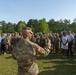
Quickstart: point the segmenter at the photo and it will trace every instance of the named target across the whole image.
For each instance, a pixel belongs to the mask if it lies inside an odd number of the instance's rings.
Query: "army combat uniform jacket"
[[[38,49],[40,46],[35,43],[31,42],[28,38],[24,39],[21,39],[13,48],[13,53],[12,51],[13,58],[17,60],[18,66],[18,75],[37,75],[38,73],[38,68],[36,62],[35,64],[36,56],[37,54],[35,53],[40,52],[38,53],[43,54],[45,56],[49,54],[50,52],[49,48],[48,47],[47,45],[45,48],[40,48],[39,52],[38,50]]]

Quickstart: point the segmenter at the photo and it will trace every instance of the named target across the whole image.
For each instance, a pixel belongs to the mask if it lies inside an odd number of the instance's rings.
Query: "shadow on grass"
[[[51,63],[50,64],[49,66],[47,65],[48,66],[45,65],[43,69],[46,70],[41,72],[40,71],[39,75],[76,75],[76,55],[72,56],[74,57],[69,56],[69,58],[63,58],[61,54],[55,55],[57,54],[50,54],[49,56],[45,57],[38,57],[38,60],[46,60],[44,59],[48,60],[49,58],[49,61],[44,61],[41,63],[47,64]],[[54,65],[51,65],[52,64]]]
[[[63,54],[58,54],[58,55],[53,53],[51,54],[50,54],[47,56],[46,57],[42,56],[38,56],[37,59],[39,60],[43,60],[47,59],[45,60],[49,59],[47,60],[54,59],[68,59],[68,60],[72,59],[76,59],[76,54],[73,55],[75,56],[70,56],[69,54],[68,58],[65,58],[61,55]]]
[[[76,63],[69,63],[68,64],[64,62],[64,63],[61,62],[61,63],[58,63],[58,62],[52,62],[55,63],[56,65],[55,65],[51,67],[49,66],[49,67],[44,67],[44,69],[45,71],[40,72],[39,75],[76,75]],[[58,63],[58,64],[57,63]],[[64,63],[65,63],[65,64]]]
[[[51,72],[51,70],[47,70],[49,71],[43,71],[38,74],[39,75],[52,75]]]
[[[7,56],[9,57],[5,57],[5,59],[11,59],[13,57],[11,56]]]
[[[60,65],[52,67],[47,67],[46,66],[45,71],[40,72],[39,75],[76,75],[76,65],[69,65],[71,66],[67,65]],[[47,69],[48,69],[48,70],[47,71]]]

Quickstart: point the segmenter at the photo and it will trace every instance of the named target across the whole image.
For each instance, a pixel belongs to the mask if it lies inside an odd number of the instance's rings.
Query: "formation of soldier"
[[[40,34],[35,34],[35,38],[34,36],[35,40],[35,42],[42,47],[46,46],[45,45],[45,42],[47,42],[46,39],[49,38],[51,42],[49,43],[51,44],[50,47],[50,53],[52,53],[61,54],[59,53],[63,54],[64,53],[63,50],[65,48],[62,48],[62,42],[63,44],[62,40],[63,38],[61,37],[65,36],[63,34],[64,32],[61,32],[61,34],[55,33],[51,33],[43,34],[45,33],[38,35]],[[69,45],[67,45],[68,49],[67,48],[68,52],[67,50],[68,54],[67,53],[68,57],[69,55],[73,56],[73,51],[76,51],[76,34],[75,33],[71,33],[71,31],[67,31],[66,33],[65,31],[66,34],[66,36],[67,42],[65,43]],[[63,41],[65,41],[64,39]],[[65,53],[66,54],[66,50]]]
[[[11,53],[12,52],[12,48],[15,44],[16,46],[16,44],[19,40],[21,37],[17,32],[15,33],[10,33],[12,34],[8,33],[2,33],[0,37],[1,37],[0,41],[1,39],[0,46],[0,54],[5,54],[6,56],[6,53]]]
[[[36,43],[40,46],[44,48],[47,42],[48,37],[49,38],[51,42],[50,42],[49,46],[50,44],[49,48],[50,46],[50,50],[52,54],[53,52],[57,54],[61,53],[62,52],[61,47],[61,38],[62,34],[54,33],[50,33],[44,34],[46,33],[39,34],[35,33],[37,34],[34,34],[33,39],[32,37],[31,41]],[[11,53],[12,52],[12,48],[22,37],[23,39],[22,34],[21,32],[20,34],[16,32],[14,33],[10,33],[12,34],[8,33],[6,34],[2,33],[1,37],[0,48],[0,54],[6,53],[4,54],[8,53]],[[74,32],[73,34],[74,38],[73,43],[74,50],[76,50],[76,35]]]

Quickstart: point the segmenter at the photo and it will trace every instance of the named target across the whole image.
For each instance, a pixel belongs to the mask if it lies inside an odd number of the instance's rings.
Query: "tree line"
[[[61,19],[57,21],[56,21],[53,19],[51,19],[47,22],[45,18],[39,20],[35,19],[30,19],[27,23],[24,21],[19,21],[17,24],[15,23],[8,22],[7,24],[5,21],[0,21],[0,33],[8,33],[21,32],[22,28],[28,26],[26,27],[31,27],[34,33],[42,33],[40,32],[46,33],[50,32],[55,33],[60,33],[63,29],[64,31],[64,29],[68,31],[69,30],[73,31],[71,32],[76,32],[76,18],[74,19],[72,23],[71,22],[70,20],[66,19],[63,20]]]

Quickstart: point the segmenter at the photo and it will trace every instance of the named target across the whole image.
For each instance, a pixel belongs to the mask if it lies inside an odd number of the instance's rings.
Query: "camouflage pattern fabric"
[[[13,58],[17,60],[18,66],[18,75],[37,75],[38,73],[38,67],[36,63],[35,64],[36,56],[37,54],[35,53],[39,50],[38,49],[40,46],[35,43],[32,42],[28,39],[21,39],[13,48],[13,53],[12,51]],[[42,47],[39,53],[45,55],[45,56],[49,54],[50,50],[46,47],[46,48],[43,49]]]

